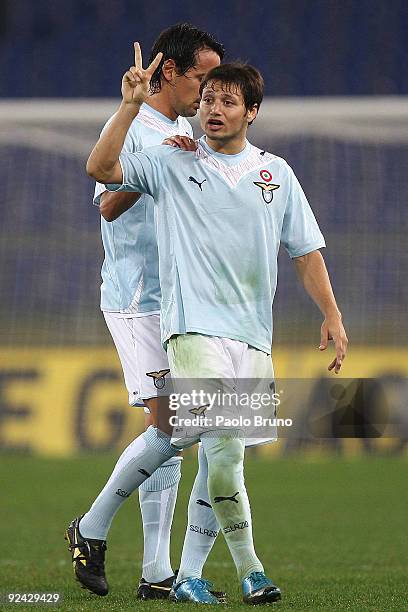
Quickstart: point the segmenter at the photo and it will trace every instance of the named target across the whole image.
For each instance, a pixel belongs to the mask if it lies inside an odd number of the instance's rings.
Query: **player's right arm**
[[[119,157],[128,131],[133,121],[139,112],[141,106],[148,96],[150,80],[162,57],[162,53],[159,53],[147,69],[143,70],[141,50],[138,43],[134,43],[135,63],[124,75],[122,81],[122,102],[117,112],[108,126],[103,132],[91,153],[87,163],[87,173],[99,182],[104,184],[121,183],[123,179],[122,168],[119,161]]]
[[[99,207],[100,213],[106,221],[110,222],[114,221],[133,206],[139,199],[141,194],[130,192],[114,192],[104,191],[99,197]],[[197,142],[188,136],[182,135],[175,135],[164,140],[163,143],[186,151],[195,151],[197,148]],[[123,150],[123,152],[129,152],[129,150]]]

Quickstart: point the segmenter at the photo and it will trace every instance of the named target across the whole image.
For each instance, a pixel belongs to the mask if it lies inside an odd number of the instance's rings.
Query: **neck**
[[[153,108],[174,122],[178,117],[178,115],[175,111],[171,104],[167,90],[166,86],[162,84],[162,89],[157,93],[151,95],[147,98],[146,103]]]
[[[241,152],[245,149],[246,145],[246,134],[233,137],[225,140],[221,139],[213,139],[206,134],[206,141],[209,146],[216,152],[228,155],[233,155],[237,154]]]

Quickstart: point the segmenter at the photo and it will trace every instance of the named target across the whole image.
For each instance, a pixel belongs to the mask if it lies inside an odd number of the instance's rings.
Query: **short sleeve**
[[[121,153],[119,160],[122,170],[123,180],[122,184],[108,184],[104,187],[109,191],[114,192],[118,192],[122,191],[131,192],[145,193],[153,197],[157,197],[158,187],[157,173],[154,162],[154,156],[145,152],[137,153]]]
[[[291,258],[296,258],[326,246],[325,241],[312,210],[297,178],[291,168],[287,165],[289,187],[287,200],[282,229],[281,241]]]
[[[140,142],[134,137],[134,133],[130,129],[126,136],[122,149],[122,153],[126,152],[131,153],[136,151],[141,150]],[[96,182],[93,200],[93,204],[96,206],[100,206],[100,200],[101,196],[107,189],[105,185],[101,183]],[[101,134],[105,131],[115,115],[113,115],[106,123],[102,129]]]

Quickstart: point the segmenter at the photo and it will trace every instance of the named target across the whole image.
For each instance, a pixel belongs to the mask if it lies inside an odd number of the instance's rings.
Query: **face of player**
[[[256,107],[249,110],[245,109],[244,99],[238,86],[229,86],[218,81],[208,82],[203,91],[200,106],[200,120],[201,126],[206,135],[209,145],[217,151],[233,154],[243,150],[248,124],[256,117],[257,111]]]
[[[189,117],[195,116],[200,106],[200,97],[199,90],[201,82],[208,71],[220,64],[220,57],[213,50],[207,49],[202,49],[197,54],[197,58],[196,65],[188,70],[184,75],[176,75],[172,90],[172,105],[175,112],[180,116]]]

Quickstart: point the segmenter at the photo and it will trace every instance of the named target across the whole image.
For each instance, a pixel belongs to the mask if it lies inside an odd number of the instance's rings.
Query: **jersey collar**
[[[179,124],[179,119],[174,120],[174,121],[170,119],[166,116],[157,110],[152,107],[147,103],[143,103],[141,107],[143,111],[148,113],[160,120],[166,123],[171,126],[175,126]]]
[[[245,144],[245,148],[240,152],[236,154],[227,154],[216,152],[208,145],[205,135],[200,138],[200,143],[205,151],[210,155],[215,158],[219,160],[226,165],[236,165],[240,163],[246,159],[250,153],[251,147],[250,143],[246,139]]]

